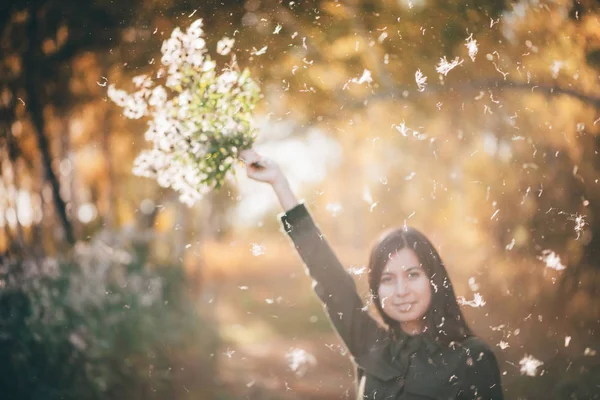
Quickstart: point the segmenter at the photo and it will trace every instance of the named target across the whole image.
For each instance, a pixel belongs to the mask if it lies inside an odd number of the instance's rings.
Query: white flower
[[[554,252],[548,249],[542,251],[542,256],[537,258],[542,260],[546,265],[547,268],[555,269],[556,271],[560,271],[566,268],[562,263],[560,257]]]
[[[183,56],[183,51],[180,49],[174,49],[167,52],[164,52],[162,57],[161,58],[161,63],[165,66],[167,66],[177,68]]]
[[[128,97],[130,96],[125,91],[114,88],[116,87],[112,84],[111,83],[108,87],[107,92],[108,97],[120,107],[124,107],[127,102]]]
[[[568,347],[570,343],[571,339],[571,336],[566,336],[565,339],[565,347]]]
[[[261,55],[265,54],[268,48],[268,45],[261,48],[262,49],[256,50],[254,47],[253,50],[251,51],[251,55]]]
[[[207,60],[203,65],[202,72],[206,72],[213,71],[216,67],[216,62],[215,62],[211,60]]]
[[[199,37],[203,35],[203,28],[202,30],[203,24],[203,20],[201,19],[197,19],[197,20],[193,22],[190,26],[187,31],[187,34],[192,37]]]
[[[152,86],[152,82],[147,75],[138,75],[140,76],[135,76],[132,80],[136,88],[140,89],[141,88],[148,88]]]
[[[235,71],[224,71],[217,79],[217,92],[222,93],[231,90],[232,85],[236,83],[238,79],[238,73]]]
[[[180,85],[183,78],[183,74],[178,72],[176,72],[168,75],[165,85],[170,88],[175,88],[179,86]]]
[[[130,94],[109,85],[108,96],[123,109],[124,116],[132,118],[150,117],[144,138],[152,144],[152,149],[141,152],[134,162],[133,174],[154,178],[159,185],[173,189],[179,193],[181,201],[189,205],[200,199],[214,187],[223,183],[226,173],[230,171],[239,149],[230,147],[232,142],[240,143],[248,149],[253,144],[255,131],[251,113],[258,99],[259,89],[247,70],[241,72],[230,70],[220,72],[216,70],[216,64],[207,53],[201,19],[197,20],[184,33],[178,28],[174,29],[170,38],[164,41],[161,48],[162,56],[158,73],[138,76],[134,80],[137,91]],[[222,53],[227,54],[233,45],[234,39],[223,38],[218,47]],[[149,76],[164,80],[164,85],[155,85]]]
[[[416,71],[415,76],[416,83],[419,91],[422,92],[424,91],[427,83],[427,77],[423,75],[420,69]]]
[[[455,68],[457,66],[461,64],[462,64],[463,60],[459,59],[459,57],[456,57],[450,64],[447,60],[445,56],[444,57],[440,59],[440,63],[436,66],[436,70],[437,72],[446,76],[448,72]]]
[[[367,267],[363,265],[364,266],[359,267],[355,266],[350,267],[348,271],[351,275],[361,275],[365,273],[367,268]]]
[[[224,56],[230,53],[232,49],[235,42],[235,39],[224,37],[224,38],[220,40],[217,44],[217,53]]]
[[[179,27],[176,27],[173,31],[171,35],[171,38],[172,40],[181,42],[185,36]]]
[[[467,47],[469,56],[474,63],[475,59],[475,58],[478,52],[478,48],[477,41],[474,39],[472,34],[465,40],[468,42],[464,45]]]
[[[302,349],[295,348],[286,354],[286,359],[288,360],[288,364],[291,370],[295,372],[298,377],[302,377],[307,371],[310,366],[316,365],[316,358],[311,354]]]
[[[326,210],[330,212],[334,218],[335,217],[338,216],[343,210],[343,206],[338,202],[331,202],[326,205]]]
[[[157,107],[163,106],[167,99],[167,94],[165,89],[161,86],[156,86],[152,91],[151,95],[147,103],[151,106],[159,106]]]
[[[395,127],[404,137],[408,136],[408,133],[410,130],[406,125],[404,121],[398,125],[395,126]]]
[[[191,42],[187,48],[196,50],[201,51],[205,49],[206,45],[206,43],[204,39],[202,38],[193,38],[191,41]]]
[[[570,217],[572,218],[568,218],[576,223],[574,229],[577,234],[577,238],[578,240],[585,229],[585,227],[588,225],[584,215],[582,215],[576,214]],[[585,128],[584,124],[578,124],[577,129],[581,132]]]
[[[521,375],[536,376],[537,374],[537,369],[544,364],[542,361],[536,359],[532,356],[526,354],[520,361],[519,363],[521,366],[520,371]]]
[[[554,60],[551,66],[552,77],[555,79],[557,79],[561,69],[562,69],[564,65],[564,61]]]
[[[468,305],[475,308],[479,307],[483,307],[486,303],[482,296],[478,293],[474,293],[474,299],[472,300],[467,300],[463,297],[459,297],[458,300],[459,304],[464,305]]]
[[[584,351],[584,356],[592,356],[590,357],[596,356],[597,353],[596,350],[592,349],[593,348],[586,347],[586,349]]]
[[[145,103],[140,102],[133,98],[129,98],[124,107],[123,115],[130,119],[139,119],[146,115],[147,107]]]
[[[255,243],[251,243],[251,251],[254,256],[259,256],[265,254],[265,247],[259,244]]]
[[[354,78],[353,77],[352,82],[359,84],[365,83],[370,83],[373,81],[371,73],[369,70],[365,69],[361,77],[357,79],[358,78]]]
[[[510,347],[508,343],[504,341],[500,341],[497,345],[499,347],[503,350],[504,350],[509,347]]]
[[[164,41],[161,48],[162,55],[161,61],[163,65],[170,65],[176,61],[181,59],[183,51],[183,46],[181,40],[178,39],[172,36],[172,37]]]
[[[188,53],[187,62],[190,64],[194,67],[200,67],[202,64],[204,60],[204,54],[200,52],[193,52],[189,54]]]

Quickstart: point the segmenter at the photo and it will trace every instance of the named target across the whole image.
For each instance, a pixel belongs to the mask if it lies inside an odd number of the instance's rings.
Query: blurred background
[[[256,149],[280,162],[367,300],[365,264],[372,241],[383,229],[411,224],[426,233],[440,250],[471,327],[496,351],[507,399],[600,399],[600,296],[600,138],[600,2],[592,0],[459,1],[455,0],[205,0],[201,2],[166,0],[3,0],[0,8],[0,338],[0,391],[2,399],[352,399],[354,370],[311,289],[311,283],[278,222],[279,205],[269,187],[246,179],[242,168],[226,186],[190,208],[178,202],[176,194],[130,172],[134,158],[144,147],[145,120],[129,121],[106,96],[108,83],[131,90],[131,77],[157,71],[161,45],[174,28],[203,17],[209,50],[224,36],[237,39],[234,48],[240,66],[250,68],[264,95],[255,116],[260,128]],[[448,73],[440,59],[460,63]],[[231,60],[213,53],[221,67]]]

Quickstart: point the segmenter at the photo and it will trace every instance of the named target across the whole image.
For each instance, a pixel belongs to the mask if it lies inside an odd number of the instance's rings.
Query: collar
[[[438,352],[441,348],[440,342],[438,342],[428,334],[424,333],[416,335],[409,335],[398,327],[389,332],[393,335],[393,347],[394,358],[402,352],[412,354],[419,350],[421,347],[425,347],[426,351],[430,354]]]

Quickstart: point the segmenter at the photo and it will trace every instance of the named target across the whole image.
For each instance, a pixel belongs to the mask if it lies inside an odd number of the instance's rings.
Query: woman
[[[498,364],[493,353],[485,343],[471,333],[460,310],[449,278],[437,251],[425,236],[411,228],[393,230],[384,233],[374,245],[370,256],[368,274],[371,296],[376,307],[387,327],[381,327],[368,314],[356,290],[355,282],[340,263],[303,204],[298,201],[277,164],[251,150],[241,152],[249,178],[271,184],[285,212],[281,218],[285,230],[292,240],[314,281],[315,291],[324,304],[332,324],[348,349],[357,368],[358,399],[434,400],[464,399],[503,400]]]

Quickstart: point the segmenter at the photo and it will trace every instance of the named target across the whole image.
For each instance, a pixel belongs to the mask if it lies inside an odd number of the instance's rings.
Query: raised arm
[[[330,319],[336,330],[353,356],[358,357],[366,354],[386,334],[368,314],[357,292],[354,280],[341,264],[304,205],[296,199],[284,175],[273,161],[261,157],[253,151],[246,151],[242,156],[247,167],[248,176],[253,179],[271,184],[285,212],[281,217],[284,229],[291,239],[314,281],[314,290],[324,304]]]
[[[243,150],[240,155],[246,167],[248,177],[254,180],[270,184],[273,188],[284,211],[289,210],[299,204],[299,202],[290,187],[287,179],[277,164],[272,160],[261,156],[253,150]]]

